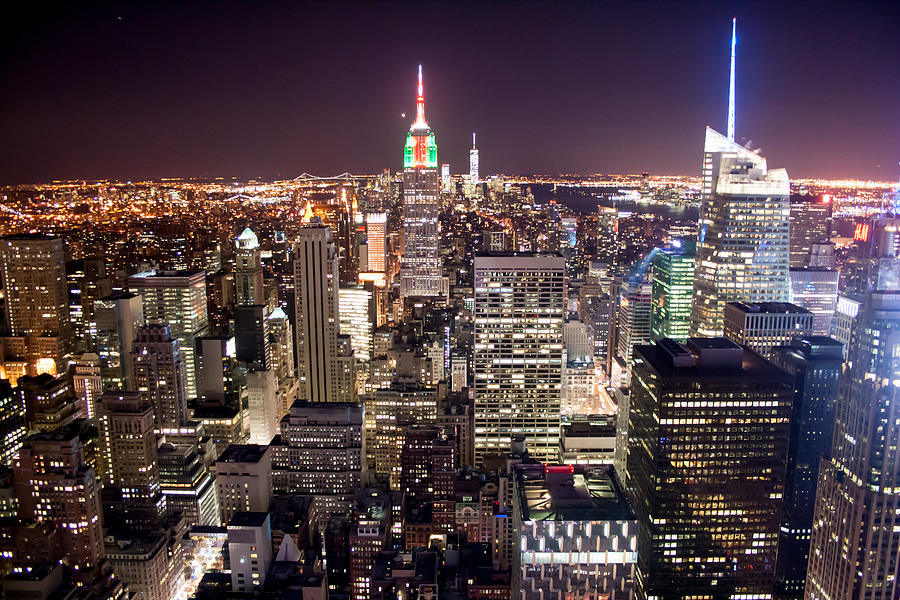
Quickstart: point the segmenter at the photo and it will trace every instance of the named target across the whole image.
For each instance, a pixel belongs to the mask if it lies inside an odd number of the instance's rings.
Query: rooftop
[[[260,527],[264,525],[269,518],[269,512],[256,512],[242,511],[234,514],[234,515],[227,525],[229,527]]]
[[[233,444],[228,446],[222,454],[218,457],[217,462],[236,463],[252,463],[259,462],[264,456],[268,450],[268,446],[263,445],[251,444],[241,445],[237,444]]]
[[[756,303],[728,302],[725,308],[732,307],[746,313],[765,313],[772,314],[776,313],[793,314],[811,314],[809,310],[791,303],[781,302],[766,302]]]
[[[537,463],[516,466],[519,500],[523,521],[610,521],[635,519],[611,468],[581,471],[570,465],[553,466]]]

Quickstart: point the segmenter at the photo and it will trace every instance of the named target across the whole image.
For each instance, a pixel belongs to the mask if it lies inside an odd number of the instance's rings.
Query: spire
[[[418,70],[417,108],[416,119],[413,128],[427,128],[427,124],[425,120],[425,116],[423,83],[422,67],[420,63]]]
[[[735,57],[736,35],[736,18],[733,18],[733,25],[731,47],[730,77],[729,90],[728,118],[727,127],[727,136],[728,140],[733,142],[735,138]]]
[[[476,134],[474,131],[472,135],[473,143],[473,150],[476,146],[476,141],[475,143]]]

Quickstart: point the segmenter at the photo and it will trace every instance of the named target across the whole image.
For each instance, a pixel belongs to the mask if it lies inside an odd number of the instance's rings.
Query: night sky
[[[699,172],[704,125],[725,130],[731,16],[738,17],[737,138],[762,149],[772,167],[785,167],[790,175],[898,180],[900,169],[900,3],[732,2],[663,4],[625,1],[614,3],[315,3],[185,2],[72,5],[8,1],[0,16],[0,184],[66,179],[182,177],[292,177],[301,174],[371,173],[401,167],[403,139],[414,114],[416,64],[424,64],[427,119],[437,135],[439,162],[449,162],[454,173],[466,171],[471,132],[477,130],[483,173],[640,172],[693,175]]]

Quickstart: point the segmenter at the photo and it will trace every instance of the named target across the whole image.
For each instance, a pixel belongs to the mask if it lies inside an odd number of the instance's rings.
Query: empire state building
[[[439,215],[440,207],[437,150],[435,136],[425,120],[422,70],[420,65],[419,70],[416,118],[407,134],[403,162],[403,252],[400,275],[400,290],[403,297],[437,296],[441,294],[442,267],[439,252]]]

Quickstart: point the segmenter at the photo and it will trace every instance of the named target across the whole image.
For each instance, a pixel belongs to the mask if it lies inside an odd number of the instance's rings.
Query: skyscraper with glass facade
[[[831,458],[820,465],[804,597],[810,599],[862,598],[877,600],[897,598],[900,591],[898,560],[900,549],[900,397],[900,290],[896,280],[896,258],[882,262],[875,290],[869,292],[853,326],[848,358],[840,380]],[[894,268],[885,268],[892,261]]]
[[[476,462],[480,464],[487,455],[508,454],[512,436],[525,435],[528,451],[539,460],[556,460],[559,449],[563,356],[563,324],[565,316],[565,261],[560,255],[519,254],[475,256],[475,340],[473,358],[475,405],[475,438]]]
[[[768,169],[766,159],[758,153],[736,143],[710,128],[706,128],[703,170],[703,196],[694,280],[694,299],[691,316],[691,334],[695,336],[718,336],[723,332],[723,307],[728,302],[786,302],[789,298],[789,251],[790,235],[789,180],[785,169]]]
[[[400,292],[403,297],[440,296],[442,271],[439,253],[439,222],[440,202],[436,138],[425,120],[424,98],[421,65],[419,71],[416,118],[407,135],[404,151],[403,190],[403,252],[400,275]]]
[[[684,343],[689,335],[690,323],[690,315],[693,291],[694,263],[696,252],[696,243],[692,241],[684,241],[657,252],[653,259],[650,339],[654,341],[668,337]]]

